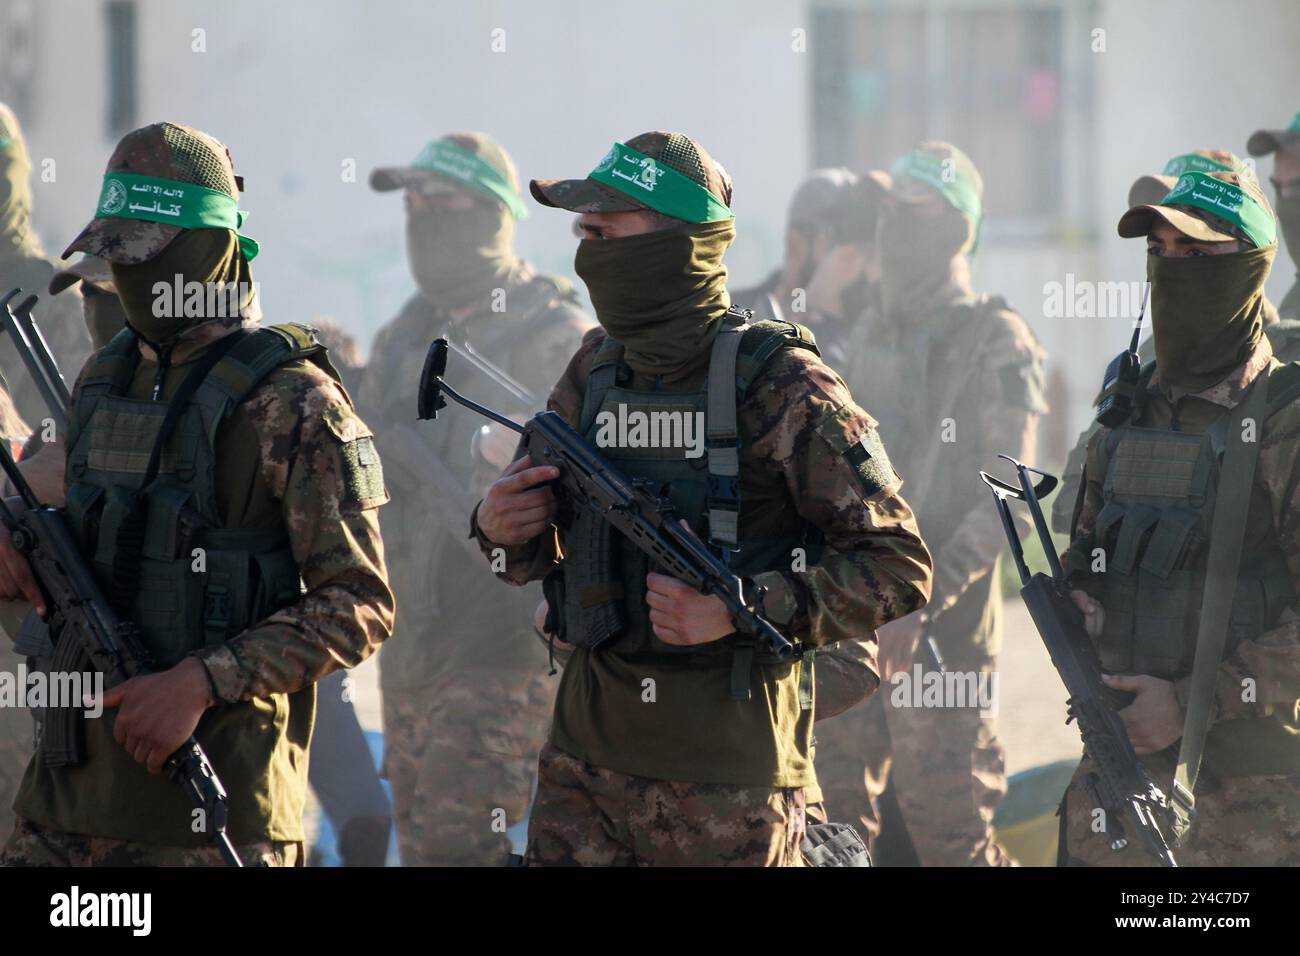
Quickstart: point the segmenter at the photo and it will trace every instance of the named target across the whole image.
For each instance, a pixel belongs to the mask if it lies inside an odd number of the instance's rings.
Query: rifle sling
[[[1191,825],[1195,804],[1194,789],[1199,773],[1214,699],[1216,680],[1226,640],[1243,547],[1246,518],[1268,404],[1268,385],[1272,364],[1261,370],[1246,397],[1232,413],[1213,518],[1189,697],[1172,794],[1175,838],[1180,838]],[[1254,441],[1242,441],[1242,426],[1249,419],[1255,430]]]

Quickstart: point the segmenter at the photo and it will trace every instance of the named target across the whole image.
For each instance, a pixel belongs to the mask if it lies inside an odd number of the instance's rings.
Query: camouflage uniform
[[[645,606],[646,583],[636,569],[618,578],[628,622],[617,642],[595,650],[576,647],[563,672],[547,747],[541,755],[537,798],[530,821],[528,864],[798,865],[806,803],[817,782],[811,759],[812,700],[800,702],[809,661],[776,663],[744,657],[744,641],[725,637],[687,650],[656,639]],[[762,608],[791,639],[811,648],[858,637],[924,603],[929,587],[929,558],[874,429],[875,421],[854,403],[842,380],[807,347],[780,347],[770,354],[738,400],[740,510],[734,566],[768,589]],[[601,367],[633,347],[599,330],[590,332],[553,391],[547,406],[577,428],[596,410],[589,387]],[[566,541],[572,525],[563,510],[554,531],[507,549],[503,579],[515,585],[538,579],[558,566],[568,589],[590,546]],[[670,168],[722,203],[730,202],[730,184],[701,147],[681,134],[654,132],[629,139],[625,147]],[[649,395],[698,400],[712,364],[695,353],[665,375],[614,359],[618,394],[635,403]],[[532,182],[538,201],[580,212],[647,208],[636,195],[592,179]],[[726,277],[720,258],[734,232],[715,204],[708,219],[690,219],[657,241],[697,235],[717,242],[691,260],[700,274]],[[661,465],[612,447],[608,451],[630,475],[674,486],[666,468],[684,474],[669,451],[655,454]],[[823,537],[826,547],[803,567],[791,565],[781,542],[791,533],[772,516]],[[706,298],[695,321],[736,321],[716,310],[730,302],[723,290],[720,299]],[[773,556],[749,568],[754,546],[773,541]],[[654,248],[654,232],[634,237],[639,248]],[[698,535],[698,514],[676,502]],[[625,568],[641,566],[617,543]],[[569,609],[562,614],[566,628],[581,629]],[[597,239],[578,252],[602,255]],[[652,706],[645,703],[646,687],[658,688]],[[613,163],[614,149],[591,176]],[[485,553],[494,546],[478,531]]]
[[[314,716],[316,679],[364,660],[390,633],[393,612],[375,509],[387,499],[366,429],[334,376],[316,362],[299,358],[272,370],[230,413],[215,437],[217,485],[223,532],[282,528],[306,592],[226,640],[211,640],[189,654],[202,662],[215,698],[195,730],[228,790],[230,839],[270,861],[290,863],[300,859],[307,748]],[[205,836],[190,831],[190,802],[164,775],[150,775],[114,740],[112,710],[101,720],[84,720],[85,758],[80,764],[52,767],[42,744],[27,769],[15,808],[21,820],[0,860],[7,864],[39,862],[213,861]],[[127,134],[107,167],[183,183],[198,182],[234,197],[239,193],[228,152],[221,143],[189,127],[161,123]],[[123,332],[87,366],[74,388],[72,418],[77,422],[86,374],[103,371],[102,355],[134,347],[139,356],[125,395],[139,400],[158,387],[164,401],[176,393],[184,374],[175,374],[228,336],[256,325],[259,313],[254,295],[237,315],[190,323],[169,349],[171,373],[161,374],[154,350]],[[120,263],[143,263],[163,253],[174,239],[191,235],[175,225],[108,216],[101,211],[71,246]],[[168,454],[159,475],[170,480],[178,455]],[[88,434],[101,434],[112,422],[95,418]],[[69,456],[85,454],[75,436]],[[80,463],[68,479],[78,481]]]
[[[577,305],[570,283],[538,272],[511,253],[493,283],[471,302],[452,308],[419,291],[375,337],[358,392],[359,403],[373,421],[394,501],[384,512],[385,537],[398,609],[395,635],[379,657],[385,733],[384,773],[391,783],[402,865],[500,865],[511,850],[505,830],[526,818],[537,751],[543,743],[555,679],[547,676],[546,654],[529,632],[540,589],[475,600],[491,579],[489,568],[467,546],[465,522],[472,505],[495,473],[474,450],[482,420],[456,409],[433,424],[415,422],[414,398],[427,349],[434,338],[443,334],[483,355],[541,400],[589,323]],[[474,190],[448,175],[418,165],[376,170],[371,183],[378,189]],[[508,396],[465,361],[452,357],[456,385],[519,416],[536,410]],[[494,165],[514,187],[514,167],[502,149],[483,134],[451,134],[447,140]],[[464,501],[453,518],[434,496],[445,502]],[[507,237],[513,234],[513,218],[502,213]]]
[[[1038,419],[1045,412],[1043,351],[1025,321],[999,298],[975,296],[970,290],[967,259],[961,254],[950,262],[933,263],[933,276],[902,304],[904,313],[891,319],[869,316],[870,330],[849,374],[850,386],[876,414],[899,468],[913,483],[907,496],[934,547],[935,591],[923,614],[922,637],[934,638],[949,673],[996,675],[1001,641],[1001,599],[998,570],[1004,535],[980,483],[971,478],[1000,452],[1033,461]],[[866,704],[818,726],[818,768],[829,815],[864,827],[874,838],[881,831],[880,798],[887,785],[894,791],[910,840],[922,865],[1004,865],[1009,861],[992,835],[992,816],[1007,788],[1002,747],[996,736],[996,719],[971,706],[895,706],[895,694],[914,673],[898,674]],[[938,157],[963,156],[946,144],[933,144],[920,150]],[[929,189],[909,176],[896,176],[892,190]]]
[[[1300,862],[1300,771],[1281,773],[1253,772],[1239,775],[1212,760],[1214,751],[1207,748],[1206,764],[1196,788],[1196,818],[1185,845],[1174,851],[1180,865],[1225,866],[1289,866]],[[1254,640],[1242,640],[1220,666],[1211,735],[1220,722],[1241,728],[1247,723],[1257,724],[1260,738],[1277,722],[1290,727],[1289,738],[1295,740],[1294,722],[1300,691],[1300,609],[1294,605],[1284,610],[1276,625]],[[1267,418],[1261,429],[1259,456],[1246,523],[1244,555],[1259,552],[1273,535],[1280,541],[1293,581],[1300,581],[1300,494],[1294,479],[1300,464],[1300,400]],[[1199,433],[1223,410],[1236,407],[1264,364],[1276,366],[1268,339],[1263,339],[1246,362],[1221,382],[1171,404],[1156,375],[1146,389],[1149,404],[1137,424],[1152,428],[1168,428],[1176,414],[1180,431]],[[1062,834],[1065,857],[1071,864],[1144,866],[1152,862],[1136,844],[1116,853],[1095,829],[1094,803],[1084,785],[1092,760],[1085,756],[1064,797]],[[1089,565],[1097,519],[1105,500],[1098,452],[1112,430],[1103,427],[1088,444],[1083,497],[1071,537],[1076,569]],[[1156,784],[1167,788],[1172,768],[1163,752],[1142,759]],[[1179,705],[1186,709],[1190,691],[1190,673],[1174,682]],[[1242,682],[1249,677],[1260,687],[1257,702],[1242,701]],[[1238,729],[1238,740],[1248,738]],[[1078,585],[1089,590],[1086,579]]]

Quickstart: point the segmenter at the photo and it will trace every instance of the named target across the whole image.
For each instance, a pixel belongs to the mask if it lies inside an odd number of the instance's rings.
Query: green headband
[[[442,174],[501,201],[517,220],[527,217],[527,209],[518,193],[502,173],[479,156],[445,139],[439,139],[428,143],[413,162],[412,166]]]
[[[119,171],[111,171],[105,174],[96,213],[96,218],[121,218],[162,223],[185,229],[220,228],[236,230],[245,259],[252,262],[261,248],[256,241],[237,232],[246,216],[233,196],[192,183]]]
[[[1295,131],[1300,132],[1300,112],[1297,112],[1294,117],[1288,128],[1289,131]]]
[[[0,150],[7,149],[13,142],[13,138],[0,134]]]
[[[1191,153],[1174,157],[1168,161],[1163,170],[1161,175],[1179,177],[1188,172],[1213,172],[1217,171],[1238,172],[1245,168],[1243,163],[1236,168],[1195,153]]]
[[[605,155],[588,178],[610,187],[663,214],[694,223],[702,223],[733,219],[733,212],[708,189],[668,166],[617,141]]]
[[[1211,213],[1237,226],[1259,249],[1276,243],[1276,223],[1269,211],[1248,191],[1234,184],[1200,172],[1189,172],[1182,175],[1171,191],[1158,204],[1164,206],[1178,204],[1194,206]]]
[[[982,204],[978,189],[972,179],[958,168],[958,157],[940,157],[922,150],[915,150],[899,158],[890,169],[891,177],[907,176],[929,185],[936,190],[955,208],[969,217],[978,225],[982,218]]]

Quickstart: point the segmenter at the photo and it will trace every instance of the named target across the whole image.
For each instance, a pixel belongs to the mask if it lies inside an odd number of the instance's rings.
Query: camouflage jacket
[[[785,631],[792,639],[819,646],[859,637],[924,605],[930,590],[932,563],[908,504],[899,496],[897,475],[883,485],[863,474],[852,450],[870,436],[876,422],[854,402],[841,378],[808,350],[788,348],[777,353],[754,379],[738,409],[741,474],[757,470],[804,519],[824,534],[826,547],[820,559],[804,568],[777,567],[754,576],[767,590],[767,610],[796,609]],[[798,665],[762,669],[762,685],[745,705],[729,699],[713,672],[622,661],[617,646],[595,654],[578,649],[568,664],[558,693],[552,743],[598,766],[652,778],[780,787],[810,787],[816,782],[810,757],[811,714],[798,710]],[[564,530],[554,528],[526,544],[505,549],[503,580],[518,584],[539,579],[561,559]],[[551,394],[548,406],[577,427],[591,361],[606,336],[600,329],[589,333]],[[639,696],[647,673],[663,688],[651,715]],[[697,390],[707,370],[702,369],[670,389]],[[651,378],[637,373],[628,387],[650,390]],[[474,525],[481,546],[487,554],[494,547]],[[741,501],[740,536],[746,535],[745,505]],[[638,728],[642,720],[653,720],[656,729]]]
[[[977,298],[963,288],[949,287],[927,302],[917,302],[904,322],[871,321],[866,346],[857,352],[849,380],[856,396],[879,414],[882,433],[897,467],[910,481],[908,498],[934,551],[934,593],[925,612],[934,619],[930,630],[953,666],[977,666],[985,655],[998,653],[1000,596],[994,569],[1005,546],[1005,536],[977,472],[995,465],[999,453],[1034,462],[1039,417],[1048,410],[1044,394],[1044,352],[1026,322],[999,298]]]
[[[486,420],[458,406],[449,407],[435,422],[417,422],[415,411],[419,379],[429,344],[441,334],[475,349],[536,396],[538,406],[591,322],[575,303],[571,287],[563,280],[535,273],[522,263],[498,303],[503,311],[478,310],[452,317],[417,293],[376,336],[358,391],[358,404],[374,427],[393,501],[384,511],[385,540],[398,608],[395,634],[381,656],[381,678],[384,688],[424,687],[437,676],[473,667],[545,668],[545,655],[528,636],[539,589],[490,601],[466,601],[490,582],[488,567],[476,559],[467,537],[467,520],[474,503],[500,471],[474,452],[476,437]],[[448,365],[447,380],[464,393],[520,420],[539,409],[526,406],[453,352]]]
[[[357,500],[354,490],[374,484],[355,480],[358,456],[345,454],[345,445],[370,434],[345,392],[326,371],[309,361],[296,361],[273,371],[228,418],[217,437],[217,489],[226,528],[285,528],[306,589],[302,597],[224,643],[193,652],[208,672],[217,702],[203,716],[196,731],[230,794],[230,828],[234,841],[301,841],[307,755],[315,707],[315,682],[336,670],[361,664],[391,633],[395,605],[388,585],[377,511],[387,496]],[[17,812],[46,826],[64,831],[175,846],[196,845],[204,838],[190,831],[188,801],[164,776],[150,776],[112,737],[112,719],[85,721],[88,761],[83,767],[53,772],[39,759],[32,762],[19,795]],[[239,321],[214,320],[193,328],[174,349],[163,396],[170,395],[184,377],[184,369]],[[128,394],[147,398],[158,367],[151,349],[141,344],[142,357]]]
[[[1284,726],[1272,728],[1280,739],[1294,740],[1300,733],[1300,605],[1297,599],[1270,628],[1253,640],[1241,640],[1220,665],[1213,712],[1216,720],[1269,718]],[[1300,400],[1296,401],[1270,416],[1261,428],[1259,456],[1245,525],[1243,554],[1257,553],[1267,538],[1275,535],[1282,548],[1293,583],[1300,594],[1300,461]],[[1250,357],[1220,383],[1171,403],[1159,383],[1158,370],[1148,386],[1148,408],[1136,424],[1148,428],[1170,428],[1176,415],[1178,431],[1201,433],[1225,409],[1235,408],[1265,364],[1277,366],[1269,340],[1264,338]],[[1099,450],[1112,430],[1100,427],[1087,446],[1082,496],[1070,534],[1071,545],[1064,555],[1076,583],[1087,591],[1087,575],[1096,520],[1104,504]],[[1191,674],[1174,682],[1179,704],[1186,708],[1191,684]],[[1253,701],[1242,691],[1249,679],[1257,690]]]

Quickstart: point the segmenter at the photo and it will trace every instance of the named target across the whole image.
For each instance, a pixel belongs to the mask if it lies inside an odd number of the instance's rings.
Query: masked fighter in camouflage
[[[969,478],[1000,451],[1033,461],[1038,416],[1044,412],[1042,350],[1023,319],[1000,298],[974,293],[969,274],[982,220],[982,181],[970,158],[948,143],[929,142],[902,156],[888,174],[874,173],[863,181],[880,186],[886,201],[878,228],[881,304],[849,374],[850,387],[879,415],[881,430],[911,484],[908,496],[935,551],[935,588],[928,608],[881,629],[881,669],[888,685],[864,705],[819,727],[817,757],[828,813],[880,832],[880,796],[891,785],[912,847],[922,865],[1002,865],[1009,861],[991,833],[992,815],[1006,788],[1003,756],[991,710],[996,701],[976,702],[978,685],[995,695],[1001,607],[997,569],[1005,538],[979,484]],[[960,674],[972,693],[965,699],[926,703],[910,689],[933,665],[929,655],[913,657],[923,637],[933,638],[950,674]]]
[[[164,122],[128,133],[109,159],[95,218],[69,247],[107,259],[130,325],[89,361],[75,383],[67,445],[67,516],[94,572],[119,613],[137,623],[157,671],[122,684],[105,694],[103,718],[83,718],[81,706],[43,711],[40,740],[15,803],[18,819],[0,862],[32,865],[197,864],[221,862],[181,790],[158,773],[165,760],[192,732],[203,744],[229,794],[229,833],[246,863],[291,864],[302,862],[302,812],[317,679],[366,658],[390,632],[393,615],[375,509],[387,499],[374,442],[309,329],[293,325],[262,327],[250,266],[257,244],[238,233],[240,180],[225,145],[195,129]],[[0,545],[0,597],[25,596],[41,614],[48,612],[27,564],[5,539]],[[52,647],[35,649],[45,669],[80,671],[89,667],[55,632]]]
[[[470,416],[453,416],[436,427],[416,426],[414,401],[424,356],[432,339],[442,334],[486,357],[534,395],[537,408],[508,393],[461,360],[457,379],[520,418],[536,410],[590,323],[577,306],[570,283],[538,272],[514,253],[515,222],[525,214],[513,162],[498,144],[483,133],[453,133],[429,143],[410,166],[375,170],[370,181],[375,190],[405,190],[408,260],[418,291],[375,338],[358,397],[376,427],[394,500],[383,516],[398,608],[396,635],[381,654],[386,774],[391,783],[403,865],[500,865],[511,849],[505,830],[523,821],[555,685],[543,650],[529,632],[540,591],[479,597],[492,580],[466,537],[466,516],[491,479],[508,460],[513,438],[495,451],[507,429],[484,428]]]
[[[1131,741],[1157,784],[1173,796],[1175,779],[1195,793],[1195,819],[1177,857],[1181,865],[1295,865],[1300,862],[1300,633],[1297,598],[1300,569],[1300,499],[1296,492],[1300,447],[1300,365],[1279,365],[1264,330],[1262,290],[1277,250],[1275,221],[1256,179],[1229,171],[1188,171],[1159,203],[1133,207],[1119,221],[1120,236],[1147,238],[1155,361],[1143,369],[1128,422],[1098,431],[1088,445],[1083,492],[1065,558],[1110,686],[1136,696],[1121,713]],[[1060,860],[1071,865],[1142,865],[1149,862],[1136,840],[1120,851],[1111,850],[1111,825],[1089,787],[1092,760],[1086,755],[1067,790],[1062,809]],[[1209,716],[1208,733],[1198,733],[1185,714],[1199,709],[1198,692]],[[1227,636],[1201,627],[1220,613]],[[1207,579],[1209,565],[1224,569]]]
[[[587,286],[602,329],[588,335],[551,394],[549,406],[586,434],[619,466],[666,493],[697,535],[726,554],[733,568],[767,587],[762,610],[806,653],[786,663],[735,634],[722,603],[654,570],[640,553],[616,537],[607,556],[590,552],[558,509],[549,488],[531,488],[556,473],[520,457],[504,471],[475,511],[475,524],[484,553],[505,549],[504,580],[518,584],[556,573],[569,600],[557,604],[561,637],[577,646],[562,676],[548,743],[541,753],[527,855],[529,864],[646,865],[799,865],[808,790],[816,784],[809,752],[813,713],[810,649],[863,634],[924,604],[929,589],[930,561],[871,419],[852,399],[840,378],[820,361],[806,329],[783,322],[744,326],[746,312],[730,309],[723,255],[735,236],[730,183],[702,147],[680,133],[651,132],[614,146],[586,179],[531,182],[537,201],[582,214],[576,270]],[[648,447],[603,431],[619,413],[697,415],[734,438],[716,441],[706,458],[677,443]],[[592,650],[586,610],[595,606],[619,616],[623,629],[610,644]],[[607,581],[598,569],[607,557],[615,570]],[[736,454],[738,480],[724,479]]]
[[[1255,179],[1254,169],[1229,150],[1199,149],[1193,152],[1171,158],[1159,175],[1150,174],[1139,177],[1131,186],[1128,197],[1128,207],[1159,203],[1172,188],[1183,173],[1191,171],[1207,172],[1228,171]],[[1261,301],[1261,321],[1275,356],[1284,363],[1300,359],[1300,295],[1294,288],[1279,308],[1264,295]],[[1068,456],[1060,488],[1053,499],[1051,517],[1053,529],[1060,534],[1068,534],[1079,497],[1083,466],[1089,442],[1100,426],[1094,420],[1084,430]],[[1293,158],[1294,168],[1288,166],[1288,155],[1284,149],[1279,154],[1281,171],[1274,177],[1280,203],[1287,191],[1300,188],[1300,161]],[[1270,142],[1282,142],[1287,134],[1285,130],[1272,134],[1262,130],[1250,141],[1262,150]],[[1149,336],[1140,343],[1139,356],[1144,365],[1154,358],[1153,337]],[[1152,307],[1148,302],[1148,329],[1153,318]],[[1300,226],[1297,226],[1296,244],[1300,246]],[[1283,140],[1268,140],[1269,135],[1280,136]],[[1280,216],[1285,216],[1286,208],[1281,206]]]

